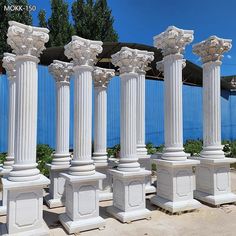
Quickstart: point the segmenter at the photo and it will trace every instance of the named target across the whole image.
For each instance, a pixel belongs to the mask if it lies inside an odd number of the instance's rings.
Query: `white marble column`
[[[200,203],[193,199],[194,181],[194,174],[191,167],[199,164],[199,161],[191,160],[187,160],[187,155],[184,151],[183,144],[183,121],[182,117],[183,113],[182,108],[182,69],[185,62],[183,59],[183,54],[186,46],[193,41],[193,31],[179,29],[173,26],[170,26],[162,33],[154,37],[154,46],[161,50],[164,57],[162,62],[159,62],[157,66],[160,68],[160,63],[163,63],[164,73],[164,122],[165,146],[161,158],[156,160],[157,166],[157,195],[151,199],[152,203],[171,212],[176,212],[195,209],[200,207]]]
[[[3,166],[2,172],[4,175],[9,173],[12,169],[12,168],[14,161],[14,148],[15,128],[15,110],[16,84],[16,76],[15,59],[15,55],[10,53],[4,53],[3,63],[3,67],[7,70],[6,71],[8,77],[9,85],[9,96],[8,117],[8,151],[6,159]]]
[[[60,221],[69,233],[73,233],[96,228],[104,227],[105,222],[99,215],[99,200],[98,193],[99,181],[105,178],[105,175],[95,172],[95,166],[91,156],[92,148],[92,73],[97,55],[102,52],[102,42],[89,40],[74,35],[71,42],[65,46],[65,54],[69,59],[73,59],[75,76],[74,87],[74,151],[73,158],[68,174],[61,174],[66,180],[66,213],[60,215]],[[95,204],[91,204],[92,201]]]
[[[119,67],[121,80],[121,110],[120,123],[121,127],[120,134],[120,141],[121,147],[119,164],[117,170],[111,170],[113,177],[113,206],[107,208],[107,211],[122,222],[127,222],[140,219],[148,218],[150,215],[149,211],[145,208],[145,177],[151,174],[150,171],[140,168],[140,164],[138,163],[137,146],[137,133],[136,131],[137,127],[136,123],[137,109],[137,82],[138,76],[137,71],[140,70],[144,59],[143,51],[126,47],[122,47],[121,50],[112,56],[112,62],[114,65]]]
[[[112,163],[108,162],[107,151],[107,89],[109,82],[115,74],[113,69],[104,69],[96,66],[93,72],[94,88],[94,147],[93,158],[95,166],[97,171],[106,175],[106,179],[100,181],[99,186],[100,191],[99,192],[99,197],[100,201],[111,200],[113,195],[112,192],[112,178],[108,170],[112,168]]]
[[[198,159],[200,160],[201,164],[196,170],[196,190],[194,196],[198,199],[213,205],[217,205],[236,201],[236,195],[231,193],[230,178],[230,163],[236,162],[233,158],[226,158],[222,149],[221,140],[221,82],[220,67],[222,63],[221,61],[223,54],[231,49],[232,45],[230,40],[219,38],[215,36],[211,36],[206,40],[194,45],[193,48],[193,52],[201,57],[203,65],[203,149]]]
[[[4,53],[3,63],[3,67],[5,68],[8,78],[9,86],[9,93],[8,120],[8,151],[6,159],[4,162],[3,167],[1,170],[1,174],[6,177],[7,177],[9,173],[12,169],[12,167],[14,163],[14,148],[15,126],[15,107],[16,85],[16,80],[15,59],[15,55],[10,53]],[[2,194],[2,199],[0,209],[0,215],[5,215],[7,211],[7,190],[3,187]]]
[[[95,92],[94,113],[94,149],[93,158],[95,165],[98,165],[103,163],[107,164],[107,87],[111,78],[115,76],[114,70],[95,67],[95,69],[93,72],[93,76]]]
[[[137,84],[137,135],[137,154],[141,157],[143,157],[147,155],[147,151],[145,141],[145,79],[146,71],[150,69],[147,64],[151,63],[154,59],[154,53],[152,52],[143,52],[142,63],[140,64],[140,68],[141,69],[137,70],[138,75]]]
[[[49,190],[50,194],[46,196],[46,202],[50,208],[62,206],[64,205],[64,188],[65,180],[60,175],[61,172],[66,172],[69,168],[71,159],[69,149],[70,110],[70,77],[73,73],[73,64],[55,60],[49,66],[49,71],[53,76],[55,80],[56,84],[56,149],[53,158],[52,163],[47,165],[49,169],[50,173],[50,178],[51,182]]]
[[[137,154],[139,158],[139,163],[141,167],[147,169],[147,170],[151,170],[151,158],[150,160],[151,155],[148,155],[147,152],[145,140],[145,79],[146,71],[150,69],[151,68],[147,65],[152,62],[154,58],[154,53],[152,52],[147,52],[143,51],[142,63],[140,64],[140,68],[141,69],[137,70],[138,75],[137,84],[137,113],[136,117],[137,133]],[[146,179],[146,185],[145,190],[147,194],[156,192],[156,188],[155,187],[151,185],[152,180],[151,176],[147,176]]]
[[[16,55],[15,59],[16,63],[16,111],[15,115],[16,119],[15,128],[15,155],[13,169],[9,174],[8,179],[3,179],[3,186],[8,190],[7,209],[7,227],[1,225],[2,234],[12,235],[16,234],[20,236],[33,234],[38,235],[48,234],[48,229],[42,218],[43,204],[43,188],[47,186],[50,182],[47,178],[40,174],[37,168],[36,157],[37,120],[38,86],[38,65],[40,53],[45,49],[44,44],[49,40],[48,29],[29,26],[13,21],[9,21],[8,37],[7,42],[12,47],[13,51]]]

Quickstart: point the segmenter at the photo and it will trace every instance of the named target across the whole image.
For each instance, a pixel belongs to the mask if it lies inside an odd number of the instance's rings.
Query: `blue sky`
[[[180,28],[194,30],[194,39],[193,44],[203,40],[212,35],[216,35],[223,38],[228,38],[233,40],[233,48],[224,56],[222,67],[222,75],[229,75],[236,74],[236,22],[235,18],[236,4],[235,0],[194,0],[108,0],[108,4],[112,10],[115,22],[114,26],[119,35],[119,41],[124,42],[132,42],[153,45],[153,37],[166,29],[170,24]],[[50,0],[29,0],[29,4],[36,5],[37,9],[33,14],[33,21],[34,25],[38,25],[37,14],[40,9],[45,9],[47,13],[47,17],[49,17],[51,13],[50,6]],[[192,44],[186,47],[185,58],[195,63],[200,65],[197,55],[196,57],[192,52]],[[68,0],[70,7],[73,1],[74,0]]]

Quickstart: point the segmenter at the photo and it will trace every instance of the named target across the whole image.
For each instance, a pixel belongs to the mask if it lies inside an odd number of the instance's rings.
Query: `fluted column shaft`
[[[221,110],[220,91],[221,93],[220,84],[221,86],[220,79],[220,69],[221,61],[214,61],[203,64],[203,149],[201,153],[201,157],[212,158],[224,158],[224,154],[222,150],[221,139]]]
[[[94,107],[95,105],[94,120],[94,149],[93,158],[96,164],[97,163],[106,163],[107,161],[107,149],[106,151],[107,143],[107,91],[106,87],[100,87],[95,87],[95,102]]]
[[[69,165],[70,163],[69,142],[69,131],[70,109],[70,82],[66,81],[57,81],[56,84],[56,94],[57,100],[56,115],[56,148],[52,164],[57,165]]]
[[[136,106],[137,92],[137,80],[138,74],[131,72],[129,73],[124,73],[120,75],[121,79],[121,103],[120,130],[120,143],[121,147],[120,154],[120,162],[117,168],[122,171],[135,171],[139,170],[140,166],[138,162],[137,153],[137,147],[136,142],[137,144],[136,129],[137,129],[136,124],[136,112],[137,104]]]
[[[75,66],[74,70],[75,72],[74,91],[74,157],[71,162],[70,173],[73,175],[90,175],[95,173],[95,167],[93,161],[91,157],[92,139],[92,73],[93,67],[89,66]]]
[[[9,81],[9,97],[8,124],[8,151],[6,159],[4,162],[3,169],[7,169],[11,170],[14,162],[14,148],[15,130],[15,108],[16,90],[16,79],[14,78],[10,78]]]
[[[39,178],[39,170],[35,167],[37,167],[36,158],[36,149],[37,127],[37,106],[38,84],[38,75],[37,66],[38,60],[36,57],[28,55],[21,56],[16,56],[16,111],[15,118],[16,116],[15,131],[15,163],[13,166],[13,171],[11,171],[9,176],[9,180],[20,181],[35,180]]]
[[[186,160],[186,154],[182,151],[184,150],[183,145],[183,135],[182,104],[182,76],[183,56],[180,54],[172,54],[164,57],[163,61],[164,65],[164,116],[165,120],[164,124],[165,130],[165,148],[163,153],[162,158],[168,160]]]
[[[142,155],[146,155],[147,153],[147,151],[145,143],[145,72],[140,72],[138,73],[137,86],[137,128],[137,154]]]

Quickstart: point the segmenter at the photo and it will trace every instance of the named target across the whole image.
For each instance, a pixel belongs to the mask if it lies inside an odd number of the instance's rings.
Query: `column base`
[[[193,167],[199,164],[201,162],[194,160],[190,160],[188,159],[184,161],[170,161],[159,159],[154,160],[158,166],[157,171],[157,195],[150,199],[153,204],[158,206],[172,213],[185,211],[189,210],[193,210],[202,207],[199,201],[193,199],[193,191],[195,188],[195,180],[193,171]]]
[[[8,233],[6,224],[1,224],[0,227],[0,235],[3,236],[50,236],[49,229],[47,225],[45,224],[47,223],[43,223],[43,226],[41,228],[32,230],[26,232],[22,232],[10,234]]]
[[[125,172],[117,170],[109,170],[113,177],[113,206],[107,208],[107,212],[109,213],[122,222],[128,222],[141,219],[150,218],[150,211],[146,209],[145,190],[145,177],[151,174],[151,172],[140,168],[140,171],[130,172]]]
[[[123,223],[128,223],[137,220],[144,219],[148,219],[148,221],[151,217],[151,212],[147,209],[136,210],[129,212],[125,212],[113,206],[109,206],[106,211],[114,217]]]
[[[3,216],[7,214],[7,190],[4,185],[3,183],[2,196],[2,200],[0,206],[1,204],[0,209],[0,216]],[[3,173],[4,178],[7,178],[9,174],[10,170],[9,172],[7,171],[4,171],[0,173]]]
[[[7,214],[7,206],[2,204],[0,207],[0,216],[3,216]]]
[[[141,156],[140,154],[139,159],[140,167],[151,171],[151,155],[143,155]],[[152,179],[151,174],[150,176],[146,176],[145,179],[145,185],[146,183],[145,190],[146,194],[156,193],[156,187],[152,185]]]
[[[105,226],[105,221],[99,215],[99,182],[101,179],[105,179],[106,176],[96,171],[94,175],[82,176],[75,176],[63,173],[61,175],[66,181],[65,187],[66,191],[66,200],[65,204],[66,208],[66,213],[60,215],[58,218],[69,234],[103,227]]]
[[[98,172],[106,175],[106,177],[104,180],[100,180],[99,183],[99,201],[106,201],[111,200],[113,199],[112,186],[112,176],[109,172],[110,169],[112,169],[113,165],[112,163],[95,163],[95,167]]]
[[[41,175],[38,180],[25,182],[14,182],[7,179],[3,179],[3,184],[8,191],[7,204],[8,208],[7,211],[7,223],[5,226],[1,225],[2,234],[0,235],[23,236],[43,236],[49,235],[49,230],[44,222],[42,217],[43,207],[43,188],[47,186],[50,182],[45,176]]]
[[[65,179],[59,175],[61,174],[59,173],[66,172],[67,172],[69,168],[69,164],[68,166],[64,166],[58,165],[47,164],[50,174],[50,179],[51,183],[49,187],[49,193],[45,198],[46,203],[50,209],[51,208],[63,207],[65,203],[65,192],[64,188],[65,184]]]
[[[194,192],[194,197],[199,200],[208,204],[215,206],[223,204],[236,202],[236,195],[231,192],[230,164],[236,162],[236,159],[232,158],[212,159],[205,158],[199,157],[193,157],[192,159],[200,161],[200,165],[196,167],[196,189]]]
[[[139,156],[143,156],[147,155],[147,152],[146,145],[140,145],[142,146],[137,146],[137,155]]]
[[[200,208],[201,206],[201,205],[198,201],[194,199],[183,201],[178,202],[174,202],[165,198],[163,198],[159,196],[155,196],[150,199],[150,200],[152,204],[159,206],[159,207],[168,211],[172,213],[181,212],[190,210],[194,210]]]
[[[105,220],[101,217],[100,216],[92,218],[80,220],[71,220],[69,216],[65,213],[62,214],[58,216],[61,223],[66,230],[69,234],[76,233],[93,229],[101,229],[105,228]]]

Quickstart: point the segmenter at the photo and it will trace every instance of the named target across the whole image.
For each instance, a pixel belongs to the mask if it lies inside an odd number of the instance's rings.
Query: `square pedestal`
[[[3,178],[3,184],[8,191],[7,206],[7,224],[2,224],[1,226],[0,235],[9,236],[49,236],[49,230],[43,220],[43,188],[47,186],[51,182],[44,176],[40,174],[40,179],[34,181],[22,182],[13,182]]]
[[[157,163],[157,195],[150,199],[152,203],[168,211],[173,213],[178,212],[189,210],[193,210],[202,206],[197,200],[193,199],[193,192],[195,188],[195,179],[193,169],[192,167],[197,165],[201,162],[195,160],[177,161],[170,161],[159,159],[153,161]]]
[[[113,164],[111,163],[95,163],[96,171],[98,171],[98,172],[106,175],[106,178],[102,180],[102,178],[99,182],[99,201],[104,201],[111,200],[113,199],[112,186],[112,176],[109,171],[109,170],[113,168]]]
[[[150,219],[150,211],[146,209],[145,194],[145,177],[151,174],[151,172],[140,168],[140,171],[132,172],[124,172],[117,170],[109,170],[113,177],[113,206],[107,207],[107,212],[109,213],[122,222],[130,222],[135,220],[144,219]]]
[[[64,188],[65,184],[65,180],[61,175],[60,177],[60,173],[66,173],[68,170],[69,166],[64,166],[47,164],[48,169],[49,167],[50,176],[50,180],[51,182],[49,188],[49,193],[45,198],[45,200],[49,208],[63,207],[64,206],[65,198],[65,193]]]
[[[60,175],[65,178],[66,182],[65,186],[66,192],[66,200],[65,204],[66,208],[66,213],[60,215],[59,218],[60,221],[69,234],[88,230],[97,228],[101,228],[105,227],[105,220],[99,216],[99,182],[101,179],[105,179],[106,175],[97,172],[93,175],[87,176],[74,176],[67,174],[63,173]]]
[[[232,158],[216,159],[209,159],[198,157],[194,157],[194,160],[200,161],[200,165],[196,167],[196,189],[194,192],[194,197],[199,200],[207,203],[213,205],[218,205],[228,203],[236,202],[236,195],[231,192],[230,164],[236,162],[236,159]]]
[[[151,171],[151,155],[139,155],[138,158],[139,156],[139,161],[138,161],[140,165],[140,167]],[[145,190],[146,194],[155,193],[156,193],[156,187],[152,185],[152,179],[151,175],[149,175],[145,177]]]
[[[7,211],[7,191],[3,184],[4,183],[1,183],[2,187],[2,200],[0,202],[0,216],[6,215]],[[3,177],[1,178],[7,178],[11,170],[12,169],[2,169],[1,174]]]

